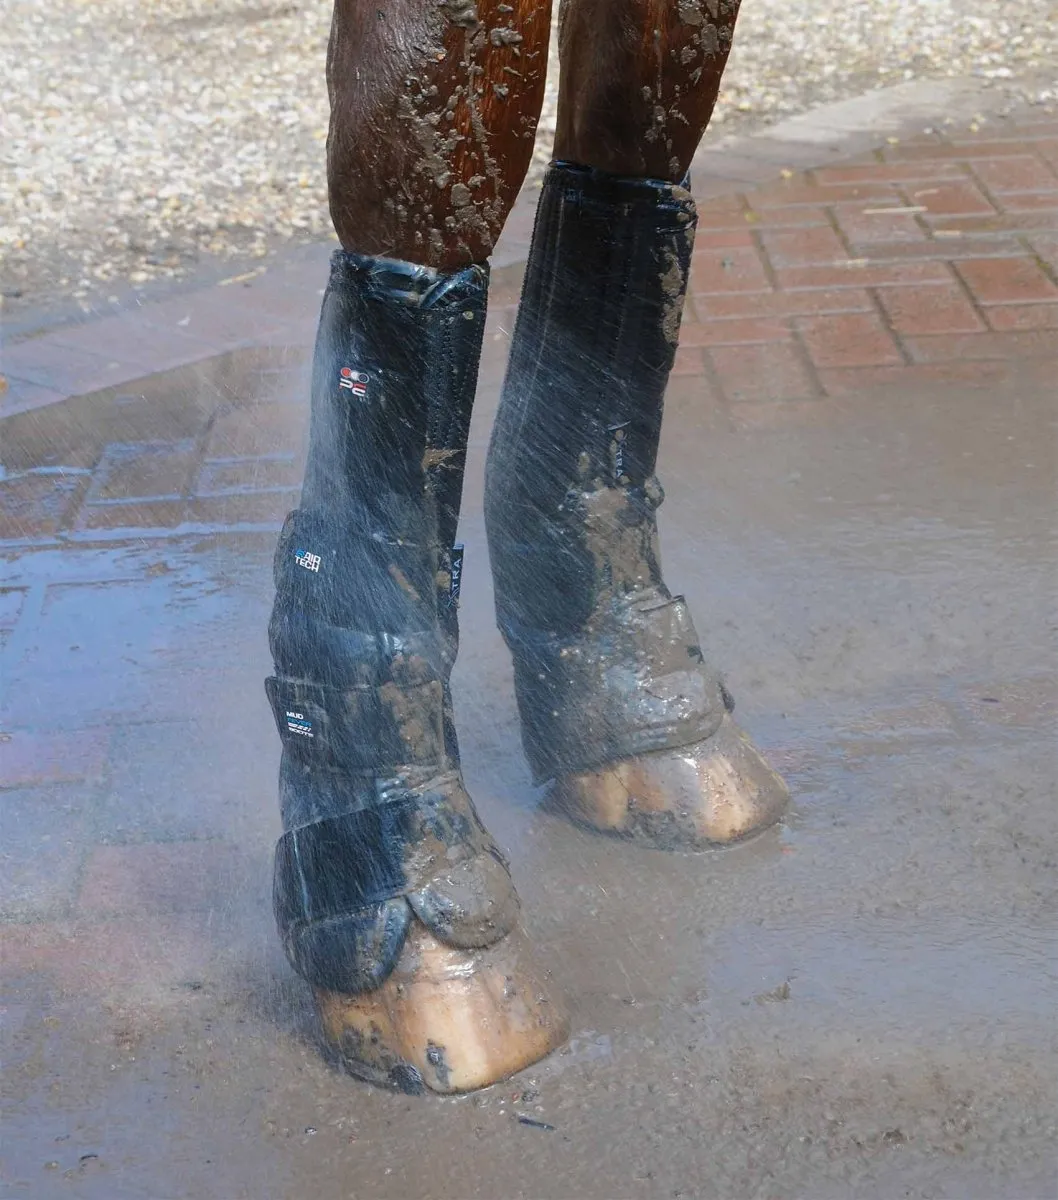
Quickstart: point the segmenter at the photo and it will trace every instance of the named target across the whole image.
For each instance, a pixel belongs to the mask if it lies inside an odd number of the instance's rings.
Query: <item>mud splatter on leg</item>
[[[710,118],[733,39],[739,0],[564,0],[560,24],[561,74],[555,157],[623,175],[682,181]]]
[[[545,82],[550,3],[505,3],[500,0],[397,0],[382,7],[360,0],[337,0],[328,57],[328,81],[332,110],[328,149],[328,172],[332,219],[345,248],[445,268],[487,259],[510,210],[530,160]]]

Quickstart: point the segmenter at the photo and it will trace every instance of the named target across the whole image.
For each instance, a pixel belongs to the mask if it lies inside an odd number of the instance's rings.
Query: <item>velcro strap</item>
[[[343,770],[385,770],[410,765],[443,767],[446,763],[443,724],[443,686],[439,680],[405,688],[391,682],[379,686],[338,689],[307,681],[271,677],[266,680],[266,690],[283,744],[302,761]]]
[[[275,862],[274,903],[279,928],[351,914],[368,906],[405,894],[410,889],[405,867],[409,845],[418,839],[421,819],[417,797],[408,796],[381,806],[330,818],[286,832],[277,842]]]
[[[449,677],[456,649],[431,629],[399,634],[366,632],[336,625],[280,603],[277,599],[269,626],[269,636],[277,674],[281,676],[325,680],[336,687],[377,686],[380,681],[394,680],[405,688]]]
[[[719,726],[725,706],[717,677],[704,667],[699,642],[684,599],[680,596],[630,605],[599,630],[572,639],[508,626],[503,631],[514,656],[516,689],[522,721],[523,740],[536,783],[565,771],[590,769],[606,762],[655,750],[690,745],[711,735]]]

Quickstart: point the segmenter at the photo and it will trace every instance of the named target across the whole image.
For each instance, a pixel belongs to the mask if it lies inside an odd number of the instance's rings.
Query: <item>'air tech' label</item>
[[[315,554],[305,550],[295,549],[295,562],[300,566],[305,569],[315,573],[319,572],[322,560],[320,555]]]

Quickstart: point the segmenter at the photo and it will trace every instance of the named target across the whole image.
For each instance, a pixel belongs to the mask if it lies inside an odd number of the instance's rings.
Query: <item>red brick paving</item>
[[[16,475],[0,482],[0,540],[34,539],[52,536],[68,525],[70,515],[76,511],[79,500],[89,482],[88,475],[66,474],[38,474],[34,475]]]
[[[196,445],[190,439],[176,442],[121,443],[111,444],[93,473],[93,482],[86,499],[88,503],[129,502],[144,500],[178,499],[183,494],[198,457]]]
[[[977,133],[930,134],[759,188],[703,200],[682,338],[672,377],[683,385],[697,378],[703,394],[741,428],[762,428],[762,418],[736,417],[739,406],[847,396],[872,383],[925,382],[961,381],[993,360],[1035,362],[1053,355],[1058,317],[1058,120],[1034,115]],[[78,448],[77,465],[95,465],[92,480],[83,475],[17,475],[1,483],[0,537],[31,539],[73,534],[111,536],[122,530],[275,524],[296,500],[304,438],[304,347],[271,368],[294,403],[261,403],[274,397],[225,395],[226,372],[208,372],[191,385],[204,412],[199,430],[153,444],[141,430],[91,451]],[[152,350],[168,360],[242,312],[273,334],[297,322],[300,340],[315,317],[303,310],[323,277],[319,263],[291,267],[290,290],[274,295],[253,285],[170,299],[123,319],[116,317],[13,347],[8,370],[25,374],[24,388],[69,387],[84,362],[93,368],[79,382],[100,375],[102,357],[138,363]],[[498,278],[482,366],[482,387],[491,387],[500,376],[513,322],[513,291]]]
[[[72,526],[74,532],[82,533],[94,531],[167,529],[181,525],[186,521],[187,505],[182,500],[150,499],[140,499],[132,502],[110,505],[96,505],[86,504],[77,515]]]
[[[817,393],[798,349],[788,342],[773,342],[743,347],[715,347],[708,352],[724,394],[731,402],[794,399]]]
[[[999,305],[989,306],[984,309],[985,316],[992,328],[998,330],[1053,329],[1058,328],[1058,304]]]
[[[701,323],[707,324],[738,317],[780,317],[854,311],[875,311],[875,303],[866,290],[848,289],[818,289],[794,291],[789,290],[702,297],[692,300],[700,321],[685,319],[685,330],[680,337],[695,338],[694,325]]]
[[[931,164],[887,162],[884,170],[879,171],[880,161],[875,159],[870,161],[820,169],[814,173],[815,182],[826,187],[837,185],[870,185],[895,187],[908,182],[918,183],[925,176],[938,179],[960,179],[964,173],[959,164],[948,162]]]
[[[702,202],[684,330],[673,376],[716,386],[722,406],[843,393],[853,375],[937,364],[956,361],[1045,355],[1058,319],[1058,119],[1033,111],[1017,119],[890,143],[872,154],[795,175],[765,186],[716,196]],[[108,379],[102,359],[138,362],[151,351],[171,357],[222,332],[222,324],[247,315],[271,338],[297,325],[300,345],[316,316],[305,312],[306,294],[318,292],[319,263],[292,266],[288,288],[270,291],[256,283],[163,301],[126,318],[115,317],[13,347],[8,368],[33,394]],[[141,489],[126,524],[147,527],[183,522],[268,522],[293,493],[299,468],[303,427],[299,407],[259,405],[251,413],[237,404],[217,412],[191,483],[149,495]],[[22,509],[49,509],[20,519],[25,536],[121,528],[122,515],[105,512],[98,484],[83,503],[63,504],[70,485],[36,481],[0,485],[29,491]],[[502,335],[485,349],[482,380],[492,383],[509,340]],[[495,308],[491,322],[511,325],[512,314]],[[135,493],[114,477],[124,503]],[[519,208],[517,218],[528,231],[528,214]]]
[[[1042,265],[1048,268],[1052,279],[1058,277],[1058,230],[1050,234],[1042,233],[1032,235],[1025,239],[1026,248],[1038,257]]]
[[[930,261],[916,262],[885,260],[874,257],[847,257],[842,259],[834,259],[827,263],[790,268],[776,271],[778,287],[784,291],[797,291],[803,289],[854,287],[877,287],[924,283],[947,283],[952,275],[943,263]]]
[[[713,319],[703,322],[688,321],[680,342],[685,346],[739,344],[788,340],[792,335],[790,327],[782,321],[774,318],[746,317],[727,319]]]
[[[1022,157],[1026,152],[1026,142],[1017,137],[1009,139],[992,139],[983,133],[978,135],[969,135],[965,138],[948,138],[941,134],[914,139],[886,150],[883,155],[884,161],[900,163],[912,161],[922,164],[935,160],[961,160],[972,168],[997,158]],[[1036,138],[1035,131],[1026,131],[1026,137]]]
[[[947,285],[925,285],[915,288],[887,288],[879,291],[879,302],[894,332],[899,335],[960,332],[974,332],[984,329],[984,322],[965,293],[955,283]]]
[[[995,207],[977,184],[967,179],[948,181],[938,178],[924,183],[918,181],[908,194],[913,204],[923,206],[931,216],[970,216],[996,213]]]
[[[695,293],[724,293],[734,291],[754,291],[765,290],[770,286],[762,257],[755,245],[729,247],[709,247],[695,252],[691,287]]]
[[[1032,191],[1038,189],[1058,190],[1058,180],[1050,166],[1040,155],[1028,153],[999,159],[975,158],[970,160],[970,166],[974,174],[992,192],[997,195],[1009,192]]]
[[[901,361],[900,347],[877,313],[868,312],[827,315],[795,318],[795,325],[814,364],[819,368],[869,366],[895,364]]]
[[[894,184],[883,177],[866,179],[862,182],[839,184],[822,184],[810,178],[814,173],[752,193],[750,198],[754,212],[765,214],[774,209],[794,205],[809,205],[825,209],[837,203],[858,201],[867,204],[900,203],[900,194]]]
[[[21,730],[0,734],[0,789],[36,786],[75,781],[98,779],[105,771],[111,734],[105,729],[83,729],[64,733],[38,733]]]
[[[955,269],[980,304],[1018,304],[1031,301],[1058,301],[1058,285],[1045,272],[1035,258],[1013,256],[1005,259],[969,259],[953,263]]]
[[[1058,178],[1054,152],[1058,121],[1048,118],[986,134],[931,135],[888,147],[860,160],[806,173],[761,189],[701,205],[705,239],[696,253],[683,345],[706,348],[701,372],[718,391],[737,427],[756,431],[807,416],[806,397],[847,396],[877,384],[981,381],[1001,360],[1031,365],[1058,357],[1058,283],[1054,262],[1058,248]],[[786,416],[769,420],[760,405],[783,400]],[[739,213],[750,240],[740,235]]]
[[[205,451],[205,458],[224,461],[237,458],[259,458],[266,455],[289,453],[292,444],[296,444],[303,425],[300,411],[286,404],[257,404],[238,409],[231,409],[221,414],[213,424]]]
[[[47,920],[0,925],[0,956],[8,979],[31,973],[45,973],[54,984],[78,994],[96,996],[117,1004],[139,999],[143,992],[156,997],[186,987],[198,987],[208,975],[218,950],[211,942],[210,931],[197,914],[165,915],[149,914],[116,919]]]
[[[982,384],[999,379],[1008,368],[1006,364],[996,361],[962,361],[936,364],[919,364],[882,367],[860,367],[849,369],[823,370],[819,374],[822,389],[828,397],[854,397],[872,389],[884,387],[898,387],[910,390],[940,384]],[[827,413],[826,404],[819,404],[821,414]]]
[[[206,496],[196,496],[190,500],[186,513],[186,519],[193,523],[214,527],[233,526],[247,524],[279,525],[287,513],[297,505],[300,488],[300,479],[298,488],[286,490],[261,489],[237,494],[212,497]]]
[[[926,337],[913,337],[905,339],[905,345],[914,362],[946,362],[977,358],[1002,358],[1016,360],[1034,357],[1055,357],[1056,347],[1054,335],[1045,331],[1002,333],[987,332],[974,335],[954,334]]]
[[[1046,191],[1044,192],[1029,192],[1008,194],[1003,197],[1006,211],[1011,212],[1021,212],[1042,209],[1050,210],[1055,208],[1056,198],[1054,191]]]
[[[233,868],[243,860],[238,848],[227,843],[194,841],[120,846],[98,846],[90,853],[83,872],[78,908],[86,914],[127,915],[161,915],[223,907],[231,898]]]

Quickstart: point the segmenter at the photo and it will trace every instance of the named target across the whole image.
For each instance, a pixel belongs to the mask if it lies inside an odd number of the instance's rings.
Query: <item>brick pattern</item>
[[[697,388],[730,424],[760,429],[778,401],[787,405],[781,423],[811,412],[802,402],[849,396],[874,384],[987,380],[996,362],[1053,360],[1058,322],[1058,120],[1028,122],[1007,135],[934,134],[888,147],[862,159],[807,172],[752,191],[717,196],[701,203],[691,285],[672,378]],[[255,395],[232,395],[228,383],[246,372],[238,352],[189,367],[187,386],[214,403],[201,422],[174,423],[172,436],[144,437],[126,409],[112,425],[125,435],[93,450],[82,442],[46,471],[15,472],[0,483],[0,540],[32,541],[60,537],[115,537],[128,531],[274,527],[297,501],[304,440],[304,346],[258,371]],[[318,285],[323,263],[314,261],[295,268],[284,298],[254,288],[220,289],[193,299],[177,297],[127,318],[124,342],[119,318],[56,335],[63,343],[60,357],[37,342],[18,347],[10,366],[40,387],[70,387],[61,371],[77,372],[80,354],[140,361],[152,349],[163,366],[207,347],[205,332],[246,311],[273,336],[305,318],[305,292]],[[497,335],[486,340],[481,382],[487,388],[500,378],[508,338]],[[498,285],[489,328],[511,328],[516,291]],[[29,359],[50,362],[49,375],[35,370]],[[105,372],[90,377],[99,385],[109,382]],[[527,237],[529,209],[519,216]]]
[[[71,537],[83,540],[127,535],[132,531],[165,532],[277,526],[297,503],[303,467],[306,412],[303,374],[305,352],[277,351],[276,362],[261,361],[260,352],[247,348],[147,380],[129,395],[114,389],[70,403],[89,406],[85,417],[69,413],[50,423],[47,413],[23,413],[5,421],[5,457],[11,465],[8,476],[0,480],[0,542],[32,543]]]
[[[1058,171],[1055,154],[1058,121],[1048,117],[1011,129],[1008,135],[956,133],[929,135],[893,145],[856,161],[807,172],[761,189],[703,202],[681,347],[681,375],[700,375],[703,385],[737,427],[758,429],[768,424],[769,403],[776,426],[810,418],[812,400],[849,396],[874,384],[987,381],[994,363],[1015,361],[1046,376],[1046,360],[1058,358]],[[782,417],[774,402],[785,402]]]
[[[726,422],[747,428],[811,417],[811,401],[850,396],[874,384],[987,381],[996,363],[1053,360],[1058,326],[1058,120],[1029,121],[999,138],[994,132],[923,136],[850,162],[806,172],[754,190],[724,194],[700,203],[691,285],[672,379],[685,388],[695,386]],[[275,527],[297,502],[305,428],[306,297],[317,292],[325,263],[321,256],[291,269],[282,296],[255,285],[170,299],[125,319],[112,318],[15,347],[8,367],[38,387],[69,388],[84,358],[145,362],[153,351],[160,367],[208,350],[208,336],[241,314],[275,337],[298,329],[298,348],[257,369],[250,395],[233,394],[251,350],[204,360],[167,379],[168,390],[186,388],[207,410],[198,421],[182,416],[151,434],[128,407],[93,426],[116,432],[95,449],[84,438],[65,449],[61,462],[0,480],[0,540],[34,541],[66,536],[111,538],[135,531]],[[500,377],[512,327],[517,292],[497,281],[482,367],[482,387],[491,388]],[[521,205],[518,237],[527,237],[532,209]],[[101,371],[78,376],[102,387],[110,377]]]
[[[0,734],[0,789],[87,780],[98,780],[103,774],[109,748],[110,734],[104,729],[83,729],[70,732],[42,733],[19,730]]]
[[[83,913],[103,916],[147,914],[158,918],[167,914],[223,908],[230,898],[236,866],[241,864],[243,857],[235,846],[222,842],[190,841],[128,846],[97,846],[89,853],[82,875],[78,905]]]

